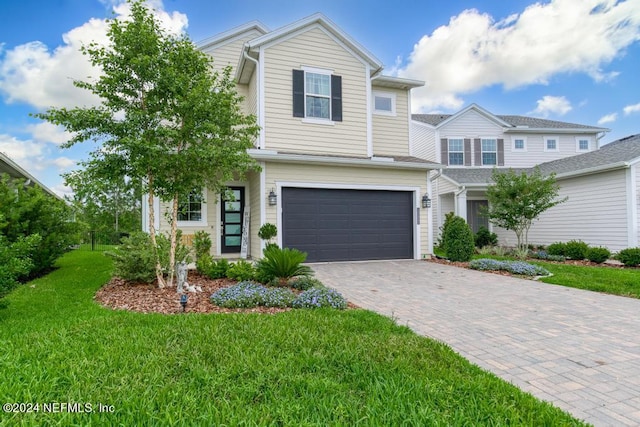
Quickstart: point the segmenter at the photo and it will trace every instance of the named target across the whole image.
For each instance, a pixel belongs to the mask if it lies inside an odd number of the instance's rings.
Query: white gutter
[[[629,168],[632,165],[628,162],[623,162],[625,161],[611,164],[601,165],[589,168],[568,172],[556,174],[556,179],[569,178],[576,177],[591,174],[597,172],[601,172],[619,169]]]
[[[262,83],[260,79],[261,76],[260,71],[260,66],[259,61],[249,56],[246,48],[243,52],[244,58],[254,63],[256,68],[256,109],[258,113],[258,124],[260,128],[259,132],[258,141],[258,148],[265,148],[264,133],[264,115],[262,110],[261,99],[262,101],[261,92]]]

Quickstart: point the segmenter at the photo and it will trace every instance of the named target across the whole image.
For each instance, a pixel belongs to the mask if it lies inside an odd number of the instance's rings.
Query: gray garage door
[[[340,261],[413,258],[413,193],[398,191],[324,189],[295,188],[282,188],[283,246],[296,248],[308,253],[307,262],[327,261]]]

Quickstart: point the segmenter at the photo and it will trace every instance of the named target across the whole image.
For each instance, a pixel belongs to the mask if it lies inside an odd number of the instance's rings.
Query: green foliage
[[[260,280],[266,283],[277,277],[281,282],[285,282],[290,278],[298,276],[307,276],[312,275],[312,271],[309,267],[301,264],[306,260],[307,254],[294,248],[281,248],[277,246],[268,246],[263,253],[263,258],[257,261],[256,265],[257,275]]]
[[[603,247],[589,247],[589,249],[587,250],[585,258],[586,258],[590,261],[600,264],[608,260],[611,255],[611,253],[607,248]]]
[[[566,257],[566,243],[562,242],[554,242],[547,247],[547,252],[549,255],[560,256]]]
[[[440,235],[438,243],[438,247],[446,253],[446,231],[450,224],[452,219],[456,216],[454,212],[449,212],[445,214],[445,220],[443,224],[440,228]]]
[[[316,278],[308,276],[300,276],[295,278],[288,281],[287,286],[295,289],[302,290],[307,290],[313,287],[322,287],[323,285],[321,281]]]
[[[498,237],[496,233],[490,232],[488,228],[481,226],[475,236],[475,246],[478,248],[482,248],[486,246],[493,246],[497,245]]]
[[[198,272],[203,275],[212,279],[219,279],[227,277],[228,271],[230,264],[228,260],[224,258],[220,258],[220,259],[216,261],[208,254],[207,254],[200,257],[196,262],[196,267]]]
[[[194,246],[196,261],[197,261],[204,256],[210,255],[210,252],[212,244],[210,236],[207,232],[203,231],[197,231],[194,236]]]
[[[444,240],[446,244],[445,248],[447,257],[450,261],[459,261],[464,262],[468,261],[472,258],[475,248],[473,233],[470,227],[461,217],[453,216],[446,225],[444,232]]]
[[[276,237],[277,233],[277,229],[276,225],[269,223],[264,223],[260,228],[258,232],[258,235],[260,239],[268,241]]]
[[[39,235],[35,234],[26,237],[22,236],[12,243],[8,243],[6,237],[0,234],[0,308],[6,307],[3,297],[13,290],[19,283],[17,278],[25,276],[30,272],[33,266],[33,262],[31,259],[31,255],[35,247],[37,247],[41,239]]]
[[[253,280],[256,273],[256,271],[252,263],[245,260],[239,260],[231,264],[230,264],[227,270],[227,277],[241,282]]]
[[[566,243],[564,256],[571,259],[576,260],[585,260],[587,252],[589,248],[588,244],[580,240],[571,240]]]
[[[567,198],[558,199],[559,187],[556,182],[554,174],[544,177],[537,167],[531,175],[524,172],[518,175],[511,169],[507,172],[502,172],[497,169],[493,170],[492,179],[494,183],[487,188],[487,196],[489,207],[487,214],[491,222],[498,226],[515,232],[519,248],[525,250],[528,246],[528,232],[533,222],[545,211],[567,200]]]
[[[157,235],[157,243],[158,253],[163,272],[166,274],[171,269],[170,256],[171,246],[170,237],[166,235]],[[190,248],[181,243],[181,239],[182,231],[177,229],[175,253],[175,259],[176,263],[184,261],[184,262],[189,263],[192,261]]]
[[[72,222],[72,212],[65,202],[47,193],[38,186],[24,186],[24,180],[11,178],[5,174],[0,174],[0,230],[0,235],[4,235],[8,244],[19,241],[23,236],[40,235],[38,243],[33,247],[29,256],[32,262],[30,269],[21,275],[21,279],[40,275],[52,268],[56,260],[61,256],[74,244],[79,242],[78,228],[76,223]]]
[[[632,267],[638,266],[640,263],[640,246],[635,248],[627,248],[622,250],[617,254],[616,259],[623,263],[625,266]]]

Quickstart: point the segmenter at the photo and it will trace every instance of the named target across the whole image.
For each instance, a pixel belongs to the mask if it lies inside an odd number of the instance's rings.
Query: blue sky
[[[436,112],[453,113],[473,102],[496,114],[518,114],[610,128],[604,143],[640,132],[640,0],[515,0],[475,1],[453,0],[446,2],[410,0],[382,1],[360,0],[288,1],[250,0],[221,2],[206,0],[151,0],[162,21],[175,30],[183,29],[196,42],[252,20],[259,20],[272,30],[320,11],[385,63],[385,73],[423,80],[428,84],[413,93],[414,112]],[[69,171],[95,147],[87,143],[68,149],[59,148],[68,136],[59,129],[29,117],[29,113],[40,112],[50,106],[84,105],[92,99],[70,85],[74,78],[83,78],[92,72],[77,47],[92,40],[104,40],[105,18],[126,14],[126,8],[117,0],[0,1],[0,143],[1,150],[59,194],[68,193],[59,174]]]

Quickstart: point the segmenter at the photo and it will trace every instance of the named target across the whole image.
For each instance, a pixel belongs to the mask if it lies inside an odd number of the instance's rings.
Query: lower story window
[[[185,221],[198,222],[202,221],[202,210],[204,200],[201,190],[194,190],[187,195],[182,197],[180,197],[178,205],[178,221]]]

